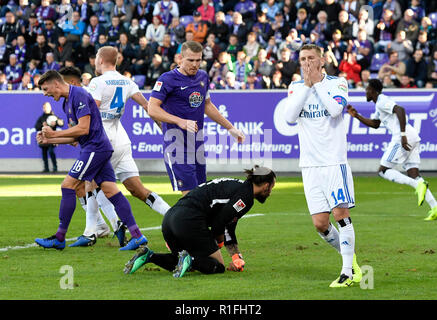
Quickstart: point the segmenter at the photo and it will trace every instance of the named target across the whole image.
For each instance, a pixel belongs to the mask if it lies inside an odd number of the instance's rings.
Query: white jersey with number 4
[[[305,85],[303,80],[292,82],[289,87],[288,94],[288,104],[292,114],[291,119],[287,114],[287,121],[292,122],[296,121],[298,126],[298,132],[300,151],[300,156],[299,167],[317,167],[337,165],[347,163],[347,148],[346,131],[343,119],[342,109],[347,105],[348,95],[348,87],[345,79],[327,75],[325,75],[322,81],[314,85],[310,88]],[[330,114],[325,103],[333,104],[339,114],[334,117]],[[324,99],[329,100],[324,102],[317,92],[317,91],[325,93]]]
[[[389,97],[383,94],[380,94],[376,102],[375,107],[375,112],[371,116],[372,119],[380,120],[382,125],[389,130],[392,135],[392,141],[399,142],[401,141],[401,136],[400,125],[399,120],[397,116],[393,111],[394,107],[396,106],[396,102]],[[413,127],[407,122],[405,128],[406,132],[407,140],[411,145],[421,140],[415,128]]]
[[[95,100],[101,101],[99,108],[105,130],[108,137],[112,145],[115,146],[130,144],[131,142],[127,134],[120,121],[120,119],[124,113],[127,100],[132,97],[135,93],[140,92],[139,88],[135,82],[116,71],[107,71],[101,76],[93,78],[88,86],[88,90]]]

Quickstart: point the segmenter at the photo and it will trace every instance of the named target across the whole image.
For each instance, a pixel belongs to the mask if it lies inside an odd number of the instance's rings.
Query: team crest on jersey
[[[233,205],[233,208],[238,212],[239,212],[245,208],[246,206],[244,202],[240,199]]]
[[[347,92],[347,88],[346,84],[342,83],[341,82],[338,86],[339,89],[345,92]]]
[[[203,100],[203,96],[198,92],[194,92],[190,94],[189,99],[190,106],[193,108],[197,108],[202,104]]]
[[[164,83],[160,81],[156,81],[156,82],[153,89],[155,91],[160,91],[163,84]]]

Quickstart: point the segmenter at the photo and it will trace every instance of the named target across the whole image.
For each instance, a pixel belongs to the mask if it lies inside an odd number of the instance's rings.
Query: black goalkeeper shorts
[[[212,234],[207,225],[206,218],[200,213],[190,208],[182,206],[174,206],[167,211],[162,222],[162,231],[164,238],[172,252],[177,254],[179,252],[186,249],[190,255],[194,257],[206,257],[217,251],[219,249],[215,239]]]

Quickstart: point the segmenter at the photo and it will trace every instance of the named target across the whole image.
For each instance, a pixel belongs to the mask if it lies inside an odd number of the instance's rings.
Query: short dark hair
[[[193,41],[187,41],[182,44],[181,51],[182,55],[188,49],[195,53],[198,53],[203,51],[203,47],[199,42]]]
[[[368,86],[375,90],[377,93],[381,93],[383,89],[383,86],[380,80],[378,79],[370,79],[368,83]]]
[[[320,57],[324,56],[323,55],[322,49],[318,46],[314,44],[306,44],[301,47],[300,52],[304,50],[315,50]]]
[[[246,181],[250,181],[255,184],[255,185],[260,186],[265,183],[267,183],[272,184],[276,178],[276,174],[270,169],[266,167],[260,167],[259,165],[255,165],[252,169],[246,169],[245,172],[247,176]]]
[[[81,72],[79,68],[75,67],[64,67],[60,69],[59,72],[62,76],[73,77],[78,78],[76,79],[81,80]]]
[[[38,86],[42,86],[45,82],[55,81],[64,82],[64,81],[61,74],[55,70],[49,70],[42,75],[38,82]]]

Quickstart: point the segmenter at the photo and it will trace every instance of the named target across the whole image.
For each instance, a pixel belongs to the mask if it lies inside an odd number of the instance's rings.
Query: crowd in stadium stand
[[[137,0],[35,0],[0,0],[0,90],[38,90],[37,83],[41,74],[50,69],[58,70],[64,66],[77,66],[83,73],[83,83],[85,87],[95,75],[95,54],[100,47],[107,45],[115,46],[119,49],[118,71],[134,80],[141,89],[150,89],[161,74],[176,67],[181,58],[180,51],[182,42],[189,40],[198,41],[204,45],[202,68],[210,74],[210,89],[233,89],[238,90],[287,88],[290,82],[302,79],[297,57],[300,47],[308,42],[324,47],[325,72],[330,75],[346,77],[350,88],[364,88],[370,78],[379,78],[386,88],[437,88],[437,1],[429,0],[286,0],[282,1],[268,0],[203,0],[159,1]]]

